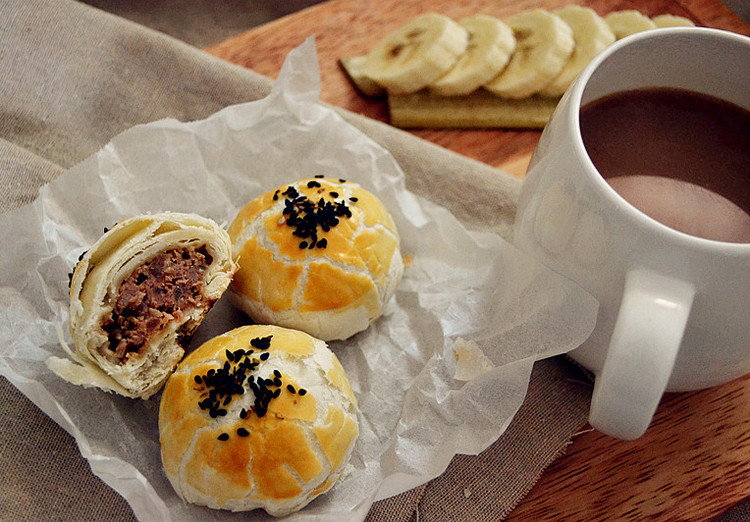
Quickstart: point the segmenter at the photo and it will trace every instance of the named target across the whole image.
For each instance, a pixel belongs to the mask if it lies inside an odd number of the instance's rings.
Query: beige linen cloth
[[[40,186],[93,153],[120,132],[136,124],[170,117],[185,121],[205,118],[225,106],[261,98],[269,92],[272,80],[221,61],[172,38],[71,0],[3,0],[0,5],[0,211],[4,212],[33,201]],[[549,463],[563,452],[575,432],[586,422],[591,390],[580,371],[561,357],[536,363],[526,400],[503,437],[478,456],[457,456],[442,476],[421,487],[376,503],[367,518],[372,521],[495,521],[504,518],[529,490]],[[92,473],[72,439],[5,379],[0,377],[0,520],[131,520],[135,517],[126,502]],[[464,158],[383,124],[344,112],[344,117],[390,151],[406,173],[408,189],[449,208],[468,228],[494,231],[507,238],[514,216],[519,186],[518,180],[483,164]]]

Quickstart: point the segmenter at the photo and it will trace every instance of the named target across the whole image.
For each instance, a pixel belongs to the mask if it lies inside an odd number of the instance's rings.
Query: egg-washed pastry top
[[[365,328],[381,314],[386,303],[393,294],[404,271],[397,229],[389,212],[377,197],[354,182],[319,177],[301,180],[274,189],[249,202],[240,212],[229,228],[234,254],[239,266],[230,290],[231,300],[257,322],[276,324],[302,330],[324,340],[344,339]]]
[[[345,371],[332,351],[321,341],[299,331],[272,326],[251,325],[238,328],[208,341],[186,357],[166,384],[160,405],[159,422],[162,457],[165,472],[178,494],[187,501],[211,507],[237,511],[261,508],[276,516],[298,510],[331,487],[343,472],[358,434],[357,403]]]

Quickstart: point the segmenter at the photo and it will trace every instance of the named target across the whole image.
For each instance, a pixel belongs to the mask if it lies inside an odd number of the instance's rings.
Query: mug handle
[[[599,431],[623,440],[633,440],[644,434],[649,425],[667,385],[679,348],[696,291],[692,284],[643,270],[632,270],[626,274],[624,292],[605,361],[600,374],[596,376],[589,418],[590,424]]]

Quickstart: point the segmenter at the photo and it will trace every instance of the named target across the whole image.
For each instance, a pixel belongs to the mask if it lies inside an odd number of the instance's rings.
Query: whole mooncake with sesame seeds
[[[398,232],[392,217],[380,199],[357,184],[345,180],[316,177],[281,186],[250,201],[239,213],[229,228],[234,258],[239,266],[228,293],[232,302],[257,323],[273,324],[301,330],[325,341],[345,339],[365,329],[381,315],[400,282],[404,269]]]
[[[185,501],[212,508],[239,511],[262,509],[274,516],[282,516],[301,509],[316,497],[328,491],[343,474],[358,435],[357,402],[344,369],[326,343],[300,331],[266,325],[250,325],[237,328],[206,342],[186,357],[167,381],[160,403],[159,426],[162,461],[165,473],[178,495]]]

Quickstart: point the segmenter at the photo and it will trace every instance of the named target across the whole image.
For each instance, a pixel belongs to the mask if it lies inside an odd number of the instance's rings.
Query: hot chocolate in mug
[[[651,159],[681,149],[669,161],[692,165],[691,150],[700,139],[700,132],[667,137],[658,129],[689,131],[701,127],[686,116],[661,117],[650,108],[635,116],[643,93],[676,97],[678,106],[720,101],[735,104],[733,116],[746,116],[750,106],[750,38],[723,31],[704,28],[670,28],[642,32],[620,40],[596,57],[567,91],[542,134],[523,183],[514,232],[514,243],[554,270],[578,283],[600,301],[597,323],[589,339],[569,355],[596,374],[589,421],[596,429],[621,439],[635,439],[645,432],[664,392],[694,390],[725,383],[750,372],[750,244],[746,237],[750,211],[734,196],[746,197],[750,188],[750,169],[747,163],[748,139],[731,130],[727,135],[734,141],[726,154],[733,157],[732,145],[746,154],[739,162],[714,169],[715,160],[697,169],[697,178],[722,181],[722,176],[733,178],[724,193],[704,199],[701,186],[688,193],[688,204],[660,184],[670,164],[652,166],[658,177],[605,178],[604,170],[620,167],[595,163],[588,151],[598,147],[615,158],[626,156],[623,169],[637,163],[648,170]],[[592,124],[585,143],[582,133],[582,114],[590,108],[594,113],[594,103],[612,102],[616,121]],[[616,139],[615,124],[632,132]],[[669,221],[669,213],[688,226],[685,230]],[[637,117],[658,120],[655,131]],[[637,96],[634,105],[628,107],[624,92]],[[738,124],[749,135],[746,119]],[[683,185],[692,183],[678,179],[673,182]],[[700,144],[710,152],[715,146]]]

